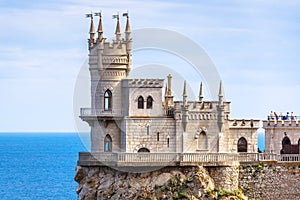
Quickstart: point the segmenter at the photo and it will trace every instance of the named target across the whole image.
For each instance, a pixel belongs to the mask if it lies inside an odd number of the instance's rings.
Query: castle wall
[[[121,131],[120,122],[119,122],[112,119],[111,120],[101,121],[94,121],[92,126],[91,127],[91,151],[94,152],[104,152],[104,141],[105,137],[107,134],[111,137],[112,141],[112,152],[120,152],[121,150]]]
[[[282,141],[285,136],[287,136],[290,140],[292,145],[293,144],[298,144],[298,142],[300,138],[300,128],[297,120],[282,120],[278,121],[270,120],[267,120],[263,121],[263,127],[265,130],[265,151],[269,153],[273,153],[280,154],[280,152],[282,148]]]
[[[162,118],[127,118],[124,120],[126,124],[126,152],[137,152],[141,148],[145,148],[149,149],[151,153],[160,152],[176,152],[176,145],[178,145],[176,142],[176,138],[175,121],[171,118]],[[167,143],[169,139],[169,144]]]

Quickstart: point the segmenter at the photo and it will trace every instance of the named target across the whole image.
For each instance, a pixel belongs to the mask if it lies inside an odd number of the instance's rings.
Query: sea
[[[76,163],[78,158],[78,151],[89,151],[89,145],[85,142],[89,140],[89,134],[65,133],[0,133],[0,200],[68,200],[77,199],[76,188],[77,184],[74,179]]]

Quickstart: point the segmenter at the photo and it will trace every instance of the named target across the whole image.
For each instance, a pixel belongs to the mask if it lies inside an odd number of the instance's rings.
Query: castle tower
[[[120,122],[117,120],[123,116],[122,99],[121,80],[127,77],[130,71],[131,59],[132,40],[130,37],[130,30],[129,19],[127,15],[126,39],[121,38],[121,33],[119,15],[113,15],[117,20],[116,31],[115,29],[116,39],[109,43],[103,36],[102,16],[101,13],[96,13],[95,16],[99,16],[98,35],[97,41],[95,38],[95,32],[93,15],[88,15],[91,19],[89,46],[89,68],[91,79],[91,109],[89,113],[91,116],[80,116],[83,120],[88,122],[91,127],[91,142],[92,140],[91,149],[93,151],[113,151],[108,147],[106,148],[104,144],[97,141],[103,141],[106,136],[115,142],[114,147],[120,146],[121,137]]]

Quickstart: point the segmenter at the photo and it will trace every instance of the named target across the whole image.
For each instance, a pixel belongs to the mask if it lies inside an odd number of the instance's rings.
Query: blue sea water
[[[55,200],[70,200],[78,198],[75,190],[78,183],[74,182],[75,168],[79,151],[87,151],[80,138],[77,133],[0,133],[0,199],[3,200]],[[85,137],[89,137],[87,133]]]

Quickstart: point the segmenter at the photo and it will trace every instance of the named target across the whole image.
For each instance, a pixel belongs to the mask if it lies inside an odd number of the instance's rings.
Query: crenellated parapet
[[[257,129],[259,128],[259,124],[260,120],[246,119],[231,119],[227,122],[229,123],[229,128],[234,128],[241,129],[250,128]]]
[[[126,79],[124,80],[122,85],[126,87],[133,88],[161,88],[163,87],[164,79]]]
[[[290,127],[291,128],[295,128],[300,127],[299,124],[299,120],[263,120],[263,127],[269,129],[267,128],[272,128],[276,127],[279,128],[281,127],[285,129]]]

